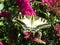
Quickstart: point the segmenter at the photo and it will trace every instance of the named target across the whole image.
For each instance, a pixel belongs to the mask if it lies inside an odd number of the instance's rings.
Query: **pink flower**
[[[55,8],[60,7],[56,4],[59,3],[60,3],[60,0],[42,0],[43,3],[47,3],[48,4],[47,7],[49,4],[50,7],[48,8]]]
[[[10,16],[10,12],[6,11],[2,11],[3,17],[9,17]]]
[[[60,2],[60,0],[56,0],[59,2]]]
[[[36,14],[30,4],[30,1],[28,0],[16,0],[16,3],[20,10],[23,15],[31,16],[32,15],[36,16]]]
[[[58,0],[42,0],[42,2],[47,3],[53,3],[57,1]]]
[[[60,29],[60,24],[58,23],[54,26],[54,30],[59,31]]]
[[[23,30],[22,35],[23,33],[24,37],[26,40],[32,37],[34,35],[30,32],[24,32]]]
[[[23,32],[25,31],[21,32],[26,36],[32,34],[31,32]]]
[[[54,29],[57,33],[56,32],[56,36],[60,37],[60,24],[58,22],[54,27]]]
[[[0,11],[0,17],[9,17],[10,16],[10,12],[6,11],[2,11],[1,13]]]
[[[42,40],[35,36],[34,36],[32,32],[24,32],[23,30],[22,34],[24,35],[24,39],[27,39],[25,40],[29,39],[35,41],[36,43],[40,43],[45,44],[47,43],[43,41]]]
[[[0,41],[0,45],[3,45],[2,41],[1,43]]]
[[[45,44],[47,43],[41,40],[41,39],[34,37],[35,38],[31,39],[37,43],[40,43]]]
[[[60,37],[60,34],[58,33],[57,32],[56,36]]]

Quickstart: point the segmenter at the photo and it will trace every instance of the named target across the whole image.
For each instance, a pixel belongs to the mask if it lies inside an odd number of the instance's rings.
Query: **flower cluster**
[[[32,39],[36,36],[32,36],[34,35],[30,32],[24,32],[23,30],[22,34],[23,34],[25,39],[30,39],[28,38]]]
[[[42,41],[42,40],[35,36],[34,36],[32,32],[27,32],[23,31],[22,34],[24,38],[24,39],[28,40],[29,39],[34,41],[38,43],[46,44],[46,42]]]
[[[30,4],[29,0],[16,0],[16,3],[20,10],[23,15],[31,16],[32,15],[36,16],[36,14]]]
[[[54,26],[54,30],[57,32],[56,36],[60,37],[60,24],[58,23]]]
[[[0,13],[0,17],[9,17],[10,16],[10,12],[6,11],[1,11]]]
[[[50,8],[55,8],[59,7],[60,0],[42,0],[43,3],[47,3],[48,4],[47,7]]]

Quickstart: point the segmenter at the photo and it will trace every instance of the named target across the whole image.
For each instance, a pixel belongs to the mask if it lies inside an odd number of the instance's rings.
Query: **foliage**
[[[10,1],[12,0],[3,0],[5,1],[0,1],[0,41],[4,42],[5,45],[7,45],[10,37],[9,38],[9,34],[13,35],[12,34],[16,36],[18,39],[17,44],[20,45],[42,45],[44,44],[37,43],[34,41],[30,39],[26,40],[23,38],[22,31],[31,32],[32,32],[34,36],[38,37],[42,40],[46,42],[46,45],[59,45],[60,41],[60,37],[56,36],[56,30],[55,32],[54,27],[56,23],[60,23],[60,19],[58,14],[56,14],[52,11],[49,11],[52,9],[47,9],[46,6],[47,5],[41,2],[42,1],[35,0],[33,1],[31,0],[30,3],[33,8],[37,14],[36,18],[35,16],[24,16],[20,11],[17,5],[16,6],[16,1],[14,0]],[[1,14],[1,12],[3,12],[6,11],[10,12],[10,16],[9,14],[8,17],[4,17],[6,16],[2,17]],[[5,16],[5,13],[4,14]],[[38,32],[40,33],[37,33]]]

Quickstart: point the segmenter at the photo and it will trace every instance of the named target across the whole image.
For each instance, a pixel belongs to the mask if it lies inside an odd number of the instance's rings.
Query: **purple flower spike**
[[[16,0],[16,3],[20,10],[23,15],[29,16],[33,15],[36,16],[36,14],[30,4],[30,1],[28,0]]]

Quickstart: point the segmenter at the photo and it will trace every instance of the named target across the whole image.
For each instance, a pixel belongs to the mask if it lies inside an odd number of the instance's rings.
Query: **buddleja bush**
[[[60,19],[59,16],[60,18],[59,10],[60,12],[59,6],[60,5],[58,5],[60,1],[58,2],[57,0],[58,3],[55,2],[54,5],[52,0],[52,2],[41,0],[40,1],[36,0],[29,0],[31,1],[27,0],[0,0],[0,44],[3,45],[9,45],[7,44],[12,45],[44,45],[42,44],[49,45],[59,45],[60,41],[60,30],[59,32],[60,28]]]

